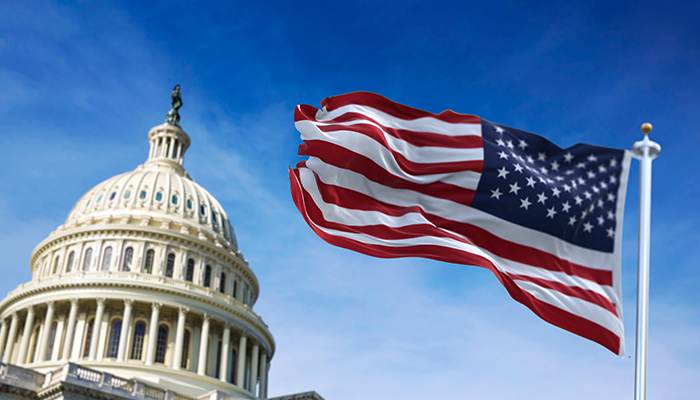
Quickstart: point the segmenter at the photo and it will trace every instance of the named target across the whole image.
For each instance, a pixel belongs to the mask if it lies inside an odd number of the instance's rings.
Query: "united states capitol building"
[[[166,122],[148,131],[150,146],[147,161],[134,170],[108,179],[86,192],[69,212],[66,221],[35,247],[30,257],[32,280],[17,287],[0,303],[0,399],[156,399],[160,400],[227,399],[268,399],[268,376],[275,349],[274,339],[263,319],[252,310],[259,295],[259,282],[239,250],[228,216],[217,200],[189,177],[182,164],[191,139],[179,126],[179,87],[176,105],[173,91],[173,107]],[[278,397],[287,400],[323,400],[315,391]]]

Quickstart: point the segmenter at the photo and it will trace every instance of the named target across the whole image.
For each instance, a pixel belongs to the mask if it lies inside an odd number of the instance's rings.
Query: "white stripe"
[[[568,296],[560,292],[539,286],[533,283],[524,281],[514,281],[520,288],[529,293],[539,300],[558,308],[572,313],[595,323],[607,329],[620,338],[623,336],[623,325],[621,320],[616,316],[607,310],[599,306],[575,297]]]
[[[561,240],[551,235],[532,230],[498,218],[477,209],[451,201],[430,196],[417,192],[405,189],[395,189],[370,181],[362,175],[352,171],[338,168],[325,163],[315,158],[310,158],[307,162],[307,166],[317,173],[322,182],[330,185],[334,185],[359,192],[389,204],[405,207],[419,206],[427,213],[458,222],[467,223],[484,229],[496,236],[507,241],[524,245],[556,255],[560,258],[587,267],[609,271],[619,265],[619,255],[584,248]]]
[[[467,149],[455,149],[443,147],[417,147],[383,132],[390,148],[401,154],[411,161],[424,164],[450,162],[473,161],[483,161],[483,148]],[[305,120],[295,122],[297,130],[301,133],[302,140],[321,140],[349,148],[363,155],[366,148],[371,149],[377,147],[386,148],[383,144],[376,141],[372,138],[361,133],[351,130],[338,130],[326,132],[319,129],[313,122]]]
[[[384,112],[368,106],[358,105],[353,104],[340,107],[332,111],[320,110],[316,113],[316,120],[323,122],[329,121],[349,112],[353,112],[362,114],[368,117],[381,122],[385,126],[397,129],[428,132],[446,135],[447,136],[481,136],[481,124],[453,123],[442,121],[430,116],[411,120],[400,119]]]
[[[331,142],[335,143],[339,138],[349,134],[365,134],[356,132],[353,127],[359,125],[363,125],[371,127],[380,132],[387,141],[388,147],[401,154],[411,161],[422,163],[438,163],[483,160],[483,148],[455,148],[440,146],[416,146],[405,140],[394,136],[386,132],[381,125],[376,124],[370,121],[361,120],[338,123],[321,123],[304,120],[296,122],[297,129],[302,133],[302,139],[305,139],[308,133],[310,140],[319,139],[325,140],[329,137]],[[338,125],[350,127],[346,130],[335,129],[329,132],[324,132],[324,137],[319,137],[318,133],[309,128],[308,131],[304,131],[308,123],[312,123],[315,127],[324,126],[334,126]],[[424,132],[416,132],[415,133],[421,134]],[[380,143],[378,144],[384,146],[384,144]]]

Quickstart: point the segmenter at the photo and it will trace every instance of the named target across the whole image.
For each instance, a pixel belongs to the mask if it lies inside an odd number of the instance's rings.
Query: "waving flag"
[[[303,141],[298,154],[310,157],[289,171],[293,201],[311,228],[328,243],[376,257],[423,257],[447,262],[484,267],[492,271],[513,298],[528,307],[545,321],[600,344],[619,355],[624,355],[620,274],[622,217],[630,159],[628,151],[582,144],[564,150],[538,135],[450,111],[434,114],[398,104],[373,93],[360,92],[325,98],[322,111],[307,105],[296,106],[295,123]]]

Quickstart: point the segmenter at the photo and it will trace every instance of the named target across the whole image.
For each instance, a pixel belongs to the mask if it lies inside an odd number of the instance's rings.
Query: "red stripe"
[[[359,121],[368,121],[377,125],[385,132],[390,135],[407,142],[417,147],[429,147],[466,148],[481,148],[483,143],[480,135],[467,135],[453,136],[431,132],[407,130],[388,127],[378,121],[363,114],[351,112],[343,114],[331,120],[318,121],[315,116],[318,110],[310,106],[298,106],[295,110],[295,122],[306,120],[313,122],[321,122],[329,125],[316,125],[320,130],[325,131],[324,126],[330,127],[337,126],[343,126],[346,128],[338,128],[351,130],[350,126],[358,126],[359,124],[349,125],[334,125],[346,122]]]
[[[369,180],[380,183],[385,186],[397,189],[405,189],[456,202],[467,206],[471,204],[475,191],[439,181],[427,184],[418,184],[408,181],[390,173],[370,159],[366,157],[334,144],[315,140],[306,142],[299,146],[299,155],[316,157],[326,163],[343,169],[347,169],[363,175]]]
[[[520,280],[529,282],[541,287],[554,290],[568,296],[577,298],[599,306],[604,308],[619,318],[614,304],[605,296],[594,291],[588,290],[578,286],[574,287],[557,282],[525,275],[513,274],[506,274],[513,280]]]
[[[362,105],[374,108],[400,119],[412,120],[420,118],[431,117],[445,122],[454,123],[465,123],[480,124],[480,118],[473,115],[459,114],[449,110],[444,111],[440,114],[436,114],[410,107],[394,102],[378,94],[367,92],[354,92],[343,95],[328,97],[321,102],[321,105],[329,111],[334,110],[347,105]]]
[[[433,214],[427,213],[418,205],[411,207],[402,207],[382,202],[372,197],[350,189],[323,183],[314,171],[319,192],[326,203],[333,204],[349,209],[380,212],[395,217],[404,215],[410,212],[419,213],[435,226],[441,228],[436,231],[435,236],[448,237],[463,241],[462,237],[467,238],[467,242],[485,250],[499,257],[523,264],[534,266],[550,271],[561,272],[597,283],[601,285],[612,286],[613,280],[611,271],[589,268],[557,257],[547,252],[500,238],[486,230],[471,224],[454,221]],[[364,227],[334,224],[324,226],[341,231],[366,233],[375,237],[387,239],[400,238],[388,232],[402,228],[392,228],[386,227],[386,231],[373,226],[365,231]],[[316,204],[309,198],[306,207]],[[453,232],[458,235],[444,235],[445,231]],[[434,235],[425,231],[423,236]],[[301,162],[298,167],[306,167]]]
[[[621,338],[607,329],[593,322],[575,314],[558,308],[539,300],[516,285],[511,279],[496,268],[489,260],[471,253],[433,245],[422,245],[402,247],[398,248],[378,245],[371,245],[347,238],[331,235],[318,228],[310,218],[308,214],[298,175],[298,170],[289,170],[292,196],[295,204],[311,229],[320,237],[330,244],[376,257],[387,258],[409,257],[413,256],[428,258],[440,261],[451,262],[455,260],[460,264],[473,265],[483,267],[492,271],[510,294],[512,298],[526,306],[547,322],[600,344],[619,355]]]

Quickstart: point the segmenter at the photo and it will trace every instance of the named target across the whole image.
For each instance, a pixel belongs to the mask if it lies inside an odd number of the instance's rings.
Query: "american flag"
[[[620,274],[622,216],[630,161],[629,151],[583,144],[562,149],[538,135],[450,111],[434,114],[395,103],[375,93],[357,92],[323,99],[322,110],[303,104],[295,109],[295,123],[303,141],[298,154],[309,157],[290,170],[291,191],[295,204],[311,228],[328,243],[380,258],[423,257],[447,262],[484,267],[492,271],[513,298],[550,323],[598,343],[622,357],[624,353]]]

